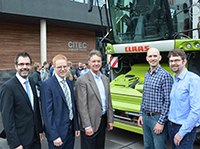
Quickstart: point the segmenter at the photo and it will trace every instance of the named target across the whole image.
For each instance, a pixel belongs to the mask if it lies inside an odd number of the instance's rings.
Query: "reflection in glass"
[[[116,43],[128,43],[141,42],[152,41],[163,40],[171,38],[169,34],[170,26],[169,22],[172,20],[174,24],[174,31],[184,31],[184,26],[188,20],[188,13],[184,14],[184,12],[180,13],[178,17],[180,19],[178,20],[176,15],[173,15],[179,11],[177,5],[181,5],[183,5],[181,0],[179,4],[179,0],[174,0],[174,4],[169,4],[170,10],[166,8],[165,2],[169,1],[161,0],[110,0],[109,5],[113,30],[114,39]]]

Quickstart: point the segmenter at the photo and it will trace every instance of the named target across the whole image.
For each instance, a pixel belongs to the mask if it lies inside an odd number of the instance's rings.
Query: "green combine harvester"
[[[142,134],[142,128],[138,127],[137,122],[139,115],[140,107],[142,99],[142,95],[144,79],[145,74],[149,68],[149,65],[146,61],[146,52],[153,47],[159,49],[162,56],[162,59],[160,63],[162,67],[174,75],[169,67],[167,55],[172,49],[181,48],[187,53],[187,69],[199,75],[200,77],[200,33],[200,24],[199,15],[200,17],[199,2],[196,0],[185,0],[184,2],[181,0],[98,0],[97,2],[100,14],[100,17],[102,25],[102,30],[105,26],[103,25],[107,23],[107,34],[102,38],[101,42],[106,42],[110,44],[106,48],[107,54],[111,55],[111,78],[112,82],[110,84],[111,94],[114,110],[114,126],[119,128],[137,133]],[[196,141],[200,141],[200,130],[198,127]],[[93,1],[89,0],[89,7],[88,11],[92,10]],[[102,14],[105,14],[107,21],[102,19]]]

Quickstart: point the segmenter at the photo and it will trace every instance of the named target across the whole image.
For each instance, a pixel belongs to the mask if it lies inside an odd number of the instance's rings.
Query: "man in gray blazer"
[[[109,81],[109,78],[108,78],[99,71],[102,65],[102,56],[100,52],[96,50],[92,50],[89,54],[88,59],[88,63],[90,66],[90,71],[84,75],[78,78],[75,91],[75,96],[77,107],[78,113],[80,118],[81,140],[81,149],[104,149],[105,139],[105,131],[108,123],[108,130],[112,130],[113,128],[113,110],[111,100]]]

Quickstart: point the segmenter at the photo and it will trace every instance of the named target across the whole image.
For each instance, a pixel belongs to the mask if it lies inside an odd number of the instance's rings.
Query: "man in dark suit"
[[[89,54],[88,58],[88,62],[90,66],[90,71],[82,76],[78,78],[76,88],[76,94],[75,92],[78,113],[80,117],[81,140],[81,149],[104,149],[105,139],[105,132],[107,124],[108,124],[108,130],[112,130],[113,128],[113,110],[111,100],[110,88],[109,83],[109,78],[108,78],[99,71],[102,65],[102,61],[101,54],[100,52],[96,50],[92,50]]]
[[[8,81],[1,87],[0,94],[0,106],[2,117],[3,124],[8,144],[11,149],[40,149],[41,145],[40,141],[44,138],[42,131],[42,124],[39,106],[38,99],[34,82],[27,77],[31,69],[32,60],[29,54],[25,52],[21,52],[16,55],[15,60],[15,67],[17,71],[16,75]]]
[[[67,58],[63,55],[58,55],[53,58],[53,67],[55,71],[55,75],[49,78],[49,79],[42,83],[40,90],[41,104],[44,123],[44,128],[46,136],[48,140],[48,144],[50,149],[58,148],[61,149],[73,149],[74,145],[74,136],[79,136],[80,133],[78,124],[78,120],[76,112],[74,96],[73,88],[72,83],[70,80],[66,79],[67,67]]]
[[[111,82],[111,69],[110,60],[105,66],[105,74],[109,79]]]

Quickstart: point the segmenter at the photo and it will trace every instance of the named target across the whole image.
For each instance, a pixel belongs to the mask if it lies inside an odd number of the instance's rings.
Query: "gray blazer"
[[[102,115],[102,111],[103,109],[99,91],[98,90],[96,83],[91,72],[89,70],[89,72],[78,78],[77,80],[75,92],[75,98],[77,106],[77,108],[80,120],[80,129],[83,131],[85,127],[92,126],[94,132],[96,132],[98,129],[100,125]],[[110,83],[108,78],[104,75],[102,75],[102,80],[105,88],[107,105],[107,122],[109,123],[113,123],[113,111],[111,99],[110,88]]]

